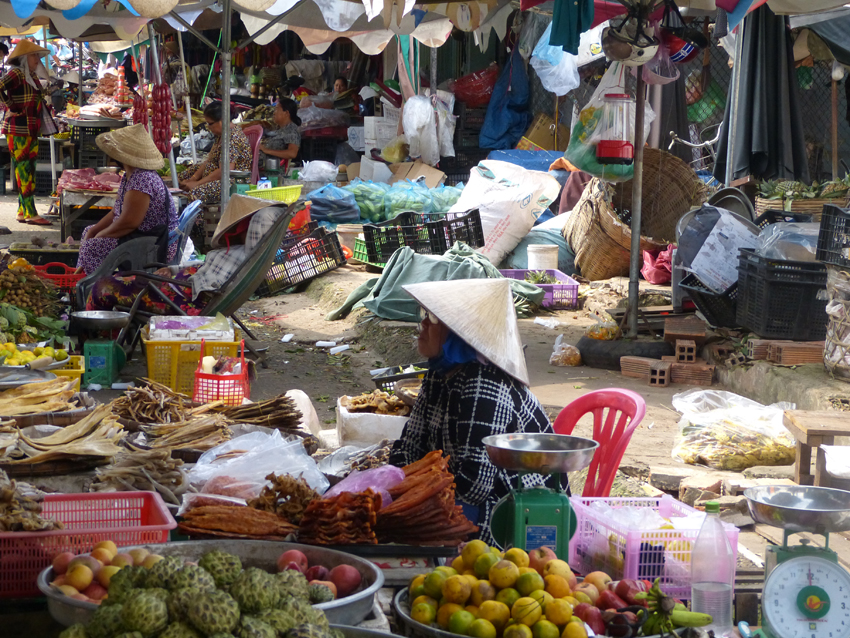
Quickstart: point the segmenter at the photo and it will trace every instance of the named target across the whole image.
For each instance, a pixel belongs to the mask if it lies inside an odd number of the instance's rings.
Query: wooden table
[[[784,412],[784,425],[794,436],[796,440],[795,482],[801,485],[830,486],[830,478],[826,470],[825,454],[820,445],[834,445],[835,436],[850,436],[850,420],[846,413],[834,411],[806,411],[790,410]],[[811,473],[811,452],[814,447],[816,451],[815,474]]]
[[[60,196],[61,241],[64,242],[67,237],[71,236],[72,224],[95,206],[111,209],[115,203],[118,192],[79,191],[64,190]],[[177,212],[181,210],[181,199],[177,194],[171,193]]]

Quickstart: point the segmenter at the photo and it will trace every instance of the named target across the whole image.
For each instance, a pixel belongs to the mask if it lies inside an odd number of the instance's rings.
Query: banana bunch
[[[671,634],[675,629],[683,627],[701,627],[711,624],[713,618],[707,614],[688,611],[683,603],[678,603],[672,598],[666,595],[660,590],[660,578],[655,580],[651,589],[645,592],[639,592],[634,595],[635,600],[647,600],[648,616],[642,627],[643,634],[647,636]]]

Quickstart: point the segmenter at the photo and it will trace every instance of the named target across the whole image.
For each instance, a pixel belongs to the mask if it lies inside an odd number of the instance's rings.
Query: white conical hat
[[[523,383],[530,385],[510,287],[508,280],[504,279],[475,279],[420,283],[402,286],[404,290],[448,327],[454,333],[492,363]]]
[[[252,215],[257,211],[275,204],[267,200],[237,194],[230,197],[220,220],[215,230],[211,243],[212,248],[223,247],[222,239],[225,233],[235,226],[242,220]]]

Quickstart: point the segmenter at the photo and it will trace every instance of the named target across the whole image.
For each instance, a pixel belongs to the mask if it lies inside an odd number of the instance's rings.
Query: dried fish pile
[[[70,400],[75,393],[74,387],[76,382],[65,377],[58,377],[50,381],[27,384],[17,388],[0,392],[0,413],[6,417],[10,417],[51,412],[59,412],[68,411],[80,407]]]
[[[297,526],[291,524],[276,514],[247,507],[234,506],[209,505],[194,508],[185,513],[182,521],[178,526],[180,530],[191,536],[203,535],[275,540],[284,540],[289,535],[297,532]]]
[[[46,519],[41,516],[44,493],[28,484],[9,479],[5,472],[0,469],[0,532],[35,531],[50,531],[65,528],[61,522],[51,519]]]
[[[203,416],[195,416],[188,420],[161,424],[146,425],[141,428],[147,439],[147,445],[153,449],[188,449],[205,451],[231,439],[231,434],[227,421],[222,415],[210,414]]]
[[[389,458],[393,445],[393,441],[385,438],[376,445],[361,451],[348,461],[348,469],[351,471],[357,470],[362,471],[383,466],[389,464]]]
[[[284,394],[265,401],[238,406],[231,406],[215,407],[214,411],[221,413],[233,423],[248,424],[283,430],[293,430],[298,427],[302,415],[295,405],[294,401]]]
[[[0,462],[12,464],[32,464],[86,457],[97,457],[110,458],[116,456],[122,449],[117,445],[123,434],[123,429],[115,417],[111,415],[109,406],[101,405],[79,422],[61,429],[48,436],[34,439],[26,436],[17,428],[3,433],[11,436],[11,443],[4,437],[0,447]]]
[[[376,389],[370,393],[354,397],[348,396],[341,397],[340,404],[350,412],[366,412],[386,415],[405,416],[410,413],[410,408],[398,397]]]
[[[264,478],[272,484],[264,486],[258,498],[248,500],[248,506],[252,508],[275,513],[293,524],[299,523],[307,506],[314,500],[321,498],[319,494],[309,486],[303,478],[297,478],[285,474],[278,476],[273,473]]]
[[[192,413],[192,402],[189,396],[175,392],[166,386],[149,379],[143,379],[147,385],[130,388],[120,397],[111,403],[113,413],[120,418],[143,423],[165,423],[186,421]]]
[[[182,460],[172,458],[169,449],[145,450],[134,446],[127,450],[123,450],[116,456],[111,464],[96,470],[96,477],[91,487],[91,491],[107,492],[118,491],[157,491],[166,502],[179,505],[183,494],[192,489],[184,470]]]
[[[359,493],[344,492],[334,497],[312,501],[306,509],[299,528],[298,537],[299,542],[314,545],[334,545],[377,544],[375,528],[378,517],[378,511],[381,507],[381,495],[369,489]]]

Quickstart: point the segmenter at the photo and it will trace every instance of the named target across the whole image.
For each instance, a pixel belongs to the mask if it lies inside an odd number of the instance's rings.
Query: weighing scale
[[[519,473],[518,486],[495,505],[491,521],[491,531],[497,543],[503,548],[514,547],[530,550],[543,546],[551,547],[559,557],[569,556],[569,542],[576,530],[576,518],[567,495],[564,491],[542,487],[524,488],[522,482],[524,474],[554,475],[560,485],[560,473],[579,471],[588,466],[599,444],[593,440],[572,436],[542,433],[518,433],[487,436],[483,441],[491,462],[498,468]]]
[[[87,384],[93,382],[109,386],[118,379],[118,375],[126,363],[127,355],[124,349],[119,343],[123,342],[123,335],[130,321],[130,314],[126,312],[112,311],[80,311],[71,313],[71,322],[81,333],[81,340],[86,363],[86,378],[82,382]],[[105,339],[89,339],[85,333],[115,330],[122,329],[117,340]]]
[[[850,573],[839,565],[836,553],[829,549],[829,533],[850,530],[850,492],[836,489],[801,486],[764,486],[745,489],[744,495],[747,499],[751,515],[755,522],[784,529],[782,546],[768,545],[765,557],[765,583],[762,598],[762,632],[769,638],[850,638]],[[809,545],[807,540],[801,538],[801,544],[789,546],[788,540],[791,535],[805,532],[821,535],[825,538],[825,548]]]

